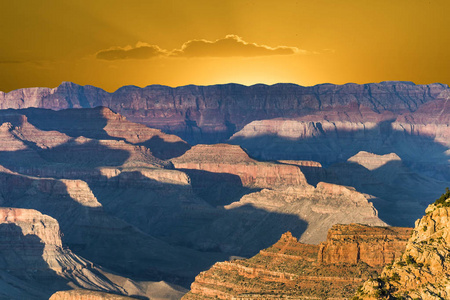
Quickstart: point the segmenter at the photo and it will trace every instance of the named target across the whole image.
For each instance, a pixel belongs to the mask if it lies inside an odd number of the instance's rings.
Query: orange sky
[[[311,85],[327,82],[341,84],[349,82],[363,83],[390,80],[405,80],[417,83],[450,83],[450,27],[448,19],[450,4],[449,0],[285,0],[281,1],[209,0],[174,1],[118,0],[22,0],[18,1],[0,0],[0,28],[1,36],[0,59],[0,90],[5,92],[13,89],[36,86],[55,87],[63,81],[71,81],[83,85],[90,84],[112,91],[123,85],[145,86],[152,84],[175,86],[191,84],[205,85],[234,82],[244,84],[290,82],[302,85]]]

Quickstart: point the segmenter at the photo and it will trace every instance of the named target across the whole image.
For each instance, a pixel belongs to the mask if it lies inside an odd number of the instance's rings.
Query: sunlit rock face
[[[402,256],[398,258],[391,264],[385,267],[378,280],[370,280],[364,283],[363,287],[359,290],[356,296],[359,299],[390,299],[393,297],[409,299],[448,299],[450,295],[448,280],[449,272],[449,263],[447,258],[449,254],[449,233],[450,211],[448,205],[431,205],[427,208],[425,216],[416,222],[412,235],[408,241],[406,248]]]
[[[280,240],[270,247],[261,251],[255,256],[249,259],[217,263],[208,271],[200,273],[191,287],[191,291],[182,299],[300,299],[308,298],[316,299],[344,299],[352,295],[363,280],[380,272],[384,264],[389,263],[400,256],[413,229],[408,228],[388,227],[373,227],[356,224],[348,225],[335,225],[329,231],[327,240],[319,245],[304,244],[299,242],[290,232],[283,234]]]

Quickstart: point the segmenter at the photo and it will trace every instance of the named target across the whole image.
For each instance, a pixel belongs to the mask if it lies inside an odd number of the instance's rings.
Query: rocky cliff
[[[429,206],[424,217],[416,222],[412,235],[408,241],[404,253],[391,264],[387,265],[383,270],[379,278],[365,282],[354,298],[359,299],[450,299],[449,273],[450,265],[448,258],[450,254],[449,224],[450,220],[450,193],[447,188],[447,192],[436,203]]]
[[[299,167],[293,165],[264,162],[260,162],[250,158],[241,147],[227,144],[216,144],[214,145],[196,145],[180,157],[172,159],[171,161],[177,169],[197,170],[215,173],[225,173],[238,176],[243,186],[254,188],[271,188],[282,185],[287,186],[298,186],[307,185],[306,179]]]
[[[346,299],[352,294],[365,278],[375,276],[381,269],[384,262],[392,262],[404,249],[411,230],[407,228],[396,228],[374,227],[353,224],[349,225],[336,225],[332,227],[325,242],[319,246],[300,243],[290,232],[283,234],[279,241],[250,259],[216,263],[211,269],[198,275],[195,281],[191,286],[191,290],[183,299],[320,299]],[[371,256],[372,251],[370,246],[378,252],[376,257]]]
[[[397,113],[414,111],[423,104],[434,99],[449,87],[441,84],[418,85],[408,82],[385,82],[361,85],[353,84],[338,85],[324,84],[311,87],[304,87],[292,84],[277,84],[272,86],[256,85],[248,87],[234,84],[207,86],[188,86],[173,88],[155,85],[142,88],[131,86],[125,86],[112,93],[90,86],[80,86],[66,81],[56,88],[35,88],[23,89],[0,94],[0,109],[36,107],[56,110],[60,109],[104,106],[122,114],[132,121],[144,124],[176,134],[190,142],[199,143],[223,141],[252,121],[280,117],[296,117],[320,110],[332,110],[338,106],[347,106],[351,104],[362,105],[375,112],[390,111]]]
[[[321,243],[318,256],[318,262],[324,264],[337,264],[341,263],[356,264],[361,260],[370,266],[380,268],[401,256],[407,241],[411,234],[411,228],[393,227],[369,227],[362,225],[351,224],[353,225],[335,225],[329,230],[326,242]]]

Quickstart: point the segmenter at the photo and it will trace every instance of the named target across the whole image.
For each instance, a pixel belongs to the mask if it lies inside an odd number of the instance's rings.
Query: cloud
[[[26,63],[29,61],[13,60],[0,60],[0,64],[21,64]]]
[[[156,45],[152,45],[140,42],[138,42],[135,47],[128,46],[123,48],[119,47],[111,48],[106,50],[102,50],[96,53],[96,59],[109,60],[113,60],[136,59],[148,59],[161,56],[167,56],[167,52]]]
[[[255,43],[249,43],[245,41],[240,37],[236,35],[228,35],[224,38],[213,41],[203,40],[192,40],[184,43],[180,49],[172,51],[171,56],[196,57],[251,57],[275,55],[290,55],[307,52],[294,47],[280,46],[275,47],[271,47],[264,45],[259,45]]]
[[[139,42],[135,47],[129,46],[123,48],[117,47],[99,51],[96,55],[96,59],[111,60],[138,59],[148,59],[156,57],[252,57],[276,55],[284,55],[305,54],[309,52],[293,47],[281,46],[273,47],[246,42],[240,37],[236,35],[228,35],[224,38],[211,41],[202,39],[189,41],[183,44],[180,49],[174,49],[170,51],[165,50],[156,45],[152,45],[145,43]]]

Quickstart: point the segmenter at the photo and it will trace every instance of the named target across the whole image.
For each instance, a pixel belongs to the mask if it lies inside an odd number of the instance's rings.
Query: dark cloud
[[[160,56],[164,56],[168,53],[155,45],[150,45],[142,43],[138,43],[135,47],[115,48],[104,50],[99,51],[96,55],[96,59],[111,60],[138,59],[148,59]]]
[[[203,40],[192,40],[183,44],[181,48],[170,51],[165,50],[156,45],[152,45],[140,42],[134,47],[128,46],[124,48],[115,48],[99,51],[96,55],[97,59],[110,60],[137,59],[148,59],[156,57],[253,57],[275,55],[284,55],[303,54],[308,53],[295,47],[280,46],[272,47],[247,42],[237,35],[228,35],[224,38],[213,41]]]

